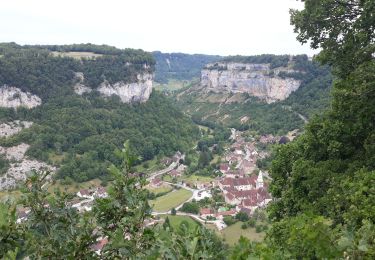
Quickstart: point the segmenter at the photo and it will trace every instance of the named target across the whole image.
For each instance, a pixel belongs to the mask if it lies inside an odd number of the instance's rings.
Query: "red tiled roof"
[[[100,240],[95,244],[90,247],[95,251],[102,250],[104,246],[108,243],[108,239],[106,238],[104,238]]]
[[[224,196],[226,197],[230,200],[232,200],[236,197],[231,193],[229,192]]]
[[[212,210],[209,208],[204,208],[200,209],[200,214],[203,215],[208,214],[212,214]]]
[[[223,211],[216,214],[218,215],[227,216],[236,214],[236,211],[232,209],[233,210],[225,211]]]
[[[226,171],[229,170],[229,165],[227,164],[221,164],[220,167],[221,172],[222,171]]]
[[[90,191],[86,189],[82,189],[79,191],[81,195],[90,195]]]

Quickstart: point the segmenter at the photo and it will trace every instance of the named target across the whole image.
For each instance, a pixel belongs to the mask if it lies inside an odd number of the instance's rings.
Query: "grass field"
[[[190,228],[193,228],[199,225],[199,223],[195,221],[191,218],[187,216],[182,216],[165,215],[161,215],[160,217],[165,219],[168,216],[169,220],[172,227],[175,228],[179,227],[182,221],[186,221],[189,225]]]
[[[154,159],[146,161],[139,165],[135,166],[135,171],[140,172],[147,173],[151,173],[159,170],[164,168],[164,166],[159,163],[156,157]],[[148,167],[144,167],[147,165],[148,165]]]
[[[65,191],[69,193],[75,193],[79,191],[81,189],[87,189],[99,186],[101,183],[102,182],[98,179],[93,179],[93,180],[81,183],[74,183],[70,185],[62,185],[60,181],[56,181],[56,183],[52,185],[49,185],[48,188],[49,192],[52,192],[57,188],[62,191]]]
[[[96,57],[100,57],[104,55],[100,54],[98,54],[91,52],[60,52],[54,51],[53,50],[52,55],[55,56],[69,57],[77,59],[86,58],[90,58],[95,59]]]
[[[206,176],[190,175],[192,176],[184,176],[181,180],[185,181],[187,183],[192,184],[204,182],[210,182],[214,180],[213,178]]]
[[[6,217],[8,208],[4,204],[0,203],[0,226],[4,224],[5,224]]]
[[[161,193],[168,192],[172,191],[173,188],[169,185],[163,185],[163,186],[155,188],[150,187],[146,187],[146,189],[153,193],[157,195],[157,194]]]
[[[154,88],[157,90],[162,91],[166,90],[168,91],[172,91],[180,89],[190,84],[190,81],[185,81],[177,80],[171,79],[173,80],[169,80],[167,84],[154,83]]]
[[[22,195],[21,191],[17,190],[9,191],[3,190],[5,191],[0,191],[0,202],[2,201],[11,200],[9,201],[14,201],[18,199],[19,197],[20,199],[21,193]]]
[[[163,196],[159,197],[154,200],[150,200],[150,204],[156,212],[165,212],[170,210],[175,207],[176,207],[182,203],[187,200],[192,196],[192,192],[184,189],[181,189],[174,191],[167,194]]]
[[[238,241],[241,235],[247,238],[252,241],[261,241],[265,238],[265,234],[264,232],[256,233],[255,228],[251,228],[243,229],[241,228],[242,222],[238,222],[220,231],[215,230],[218,235],[225,239],[225,242],[231,246],[238,242]],[[215,228],[209,227],[210,229],[214,229]]]

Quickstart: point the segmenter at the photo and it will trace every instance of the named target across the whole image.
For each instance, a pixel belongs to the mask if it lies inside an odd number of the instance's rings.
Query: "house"
[[[77,191],[77,196],[81,198],[91,198],[91,199],[93,198],[92,193],[90,190],[86,189],[81,189],[78,193]]]
[[[160,187],[162,184],[162,180],[159,178],[155,178],[151,180],[151,186],[156,187]]]
[[[220,164],[220,172],[222,172],[224,174],[229,171],[229,164],[225,163],[221,163],[223,164]]]
[[[100,238],[98,239],[96,244],[92,245],[91,248],[96,254],[100,255],[103,248],[108,242],[108,238],[104,237],[106,238]]]
[[[229,192],[225,194],[224,193],[224,198],[226,203],[232,205],[238,205],[241,201],[240,199],[236,197],[233,193]]]
[[[172,159],[170,158],[165,158],[161,160],[161,163],[165,165],[166,166],[170,165],[172,163]]]
[[[182,176],[181,172],[180,172],[175,169],[174,169],[170,171],[169,174],[172,178],[176,178]]]
[[[244,208],[239,206],[240,207],[237,207],[238,212],[244,212],[245,213],[250,217],[252,213],[253,213],[251,209]]]
[[[237,212],[236,211],[235,209],[232,209],[228,211],[224,211],[216,213],[216,218],[221,220],[226,216],[235,216]]]
[[[255,170],[256,166],[254,162],[252,161],[254,160],[245,160],[247,159],[243,160],[239,166],[240,170],[241,168],[245,173],[249,174]]]
[[[240,178],[225,178],[219,183],[219,187],[223,190],[224,190],[230,187],[235,190],[239,191],[244,190],[250,190],[256,187],[256,178],[258,178],[254,175],[255,176]]]
[[[18,209],[17,210],[17,218],[16,223],[18,224],[22,222],[27,220],[29,213],[30,215],[31,210],[27,208],[20,208]]]
[[[94,197],[99,198],[105,198],[109,195],[108,194],[105,187],[101,186],[97,187],[97,188],[94,193]]]
[[[209,208],[204,208],[200,209],[200,215],[201,217],[206,219],[208,217],[214,217],[215,215],[213,210]]]
[[[204,190],[203,191],[199,191],[196,198],[194,199],[197,201],[199,201],[206,198],[211,198],[212,196],[210,191]]]
[[[264,182],[263,177],[263,173],[264,172],[260,171],[258,176],[254,175],[250,177],[236,178],[226,178],[222,179],[219,183],[219,187],[222,191],[224,196],[225,202],[231,205],[235,205],[252,210],[256,209],[258,207],[264,207],[271,201],[271,197],[267,190],[267,186]]]

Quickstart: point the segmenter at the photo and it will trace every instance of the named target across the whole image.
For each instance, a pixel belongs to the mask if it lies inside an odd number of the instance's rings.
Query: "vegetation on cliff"
[[[292,72],[280,72],[279,77],[290,77],[302,81],[299,89],[291,93],[286,100],[268,104],[246,93],[206,93],[204,89],[195,86],[175,91],[176,103],[180,108],[188,113],[196,120],[214,122],[220,122],[224,125],[241,130],[255,130],[262,134],[270,133],[277,134],[283,134],[294,129],[303,127],[304,122],[298,114],[302,115],[308,119],[313,115],[321,112],[328,107],[330,99],[330,86],[332,82],[332,77],[329,68],[314,61],[310,61],[306,55],[289,56],[265,55],[258,56],[239,56],[229,57],[223,60],[229,62],[236,62],[273,63],[282,66],[287,66]],[[279,63],[286,58],[286,64]]]
[[[96,91],[80,96],[74,93],[72,86],[75,72],[85,68],[84,74],[88,84],[95,82],[99,79],[126,80],[136,77],[136,74],[153,69],[143,67],[144,64],[154,64],[152,55],[139,50],[118,50],[116,56],[113,48],[90,45],[88,49],[86,45],[63,46],[37,47],[26,47],[10,44],[2,44],[0,49],[3,55],[0,59],[0,85],[8,84],[41,96],[43,100],[42,105],[30,110],[22,108],[16,109],[0,109],[0,121],[8,121],[21,119],[35,122],[33,126],[12,137],[0,140],[2,146],[12,146],[24,142],[32,145],[26,155],[57,165],[60,169],[58,174],[60,178],[70,178],[77,181],[84,181],[98,177],[103,179],[107,178],[106,169],[110,163],[118,164],[118,160],[113,156],[113,150],[121,146],[121,140],[128,139],[138,154],[142,156],[143,160],[148,160],[157,155],[170,155],[178,150],[185,151],[191,147],[198,136],[199,132],[192,122],[180,112],[161,94],[153,93],[148,102],[141,104],[124,104],[116,97],[104,99]],[[50,50],[69,51],[95,51],[99,53],[111,53],[107,56],[78,60],[67,57],[52,56]],[[128,68],[127,61],[135,65],[128,70],[123,70],[124,66]]]
[[[216,55],[212,55],[194,54],[193,55],[181,53],[169,53],[153,52],[153,55],[156,61],[155,81],[159,83],[167,83],[171,80],[191,80],[194,78],[199,78],[201,69],[207,64],[221,59],[221,57]]]

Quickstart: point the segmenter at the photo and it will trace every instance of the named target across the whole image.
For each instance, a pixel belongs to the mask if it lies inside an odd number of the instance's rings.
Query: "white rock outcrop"
[[[84,74],[81,72],[76,72],[75,75],[75,79],[77,82],[73,87],[75,93],[79,95],[83,95],[85,93],[89,93],[93,90],[91,88],[86,86],[83,84],[84,80]]]
[[[38,172],[39,171],[47,170],[52,172],[56,172],[56,168],[47,164],[46,163],[31,159],[24,155],[30,146],[24,143],[19,144],[19,145],[11,147],[0,147],[0,154],[4,154],[7,160],[11,160],[10,166],[6,173],[2,176],[0,176],[0,190],[4,190],[16,188],[19,184],[26,180],[30,173],[34,170]]]
[[[200,85],[204,87],[207,92],[211,91],[216,92],[248,93],[253,96],[263,99],[269,103],[285,99],[294,91],[298,89],[301,83],[300,81],[292,78],[282,78],[278,76],[280,72],[296,72],[290,69],[282,68],[270,69],[269,64],[256,64],[234,63],[226,63],[223,62],[219,63],[209,64],[201,71],[201,81]]]
[[[137,74],[137,82],[133,83],[115,82],[117,83],[111,84],[108,81],[101,83],[97,90],[104,96],[108,97],[113,95],[117,95],[123,103],[142,102],[140,103],[146,102],[149,98],[151,94],[152,90],[152,81],[153,77],[152,74],[146,73],[142,74]]]
[[[36,160],[24,159],[22,161],[10,164],[10,167],[4,176],[0,176],[0,190],[4,190],[16,188],[20,184],[28,177],[33,170],[37,171],[37,172],[46,170],[48,171],[55,172],[56,168],[49,165],[45,163]]]
[[[0,89],[0,107],[11,108],[25,107],[30,109],[35,107],[41,105],[42,101],[39,97],[28,92],[24,92],[22,91],[18,88],[6,85],[3,85]]]
[[[34,122],[26,121],[22,121],[16,120],[14,121],[5,123],[1,123],[0,126],[0,137],[9,137],[18,133],[22,130],[22,129],[31,127],[33,123]]]

